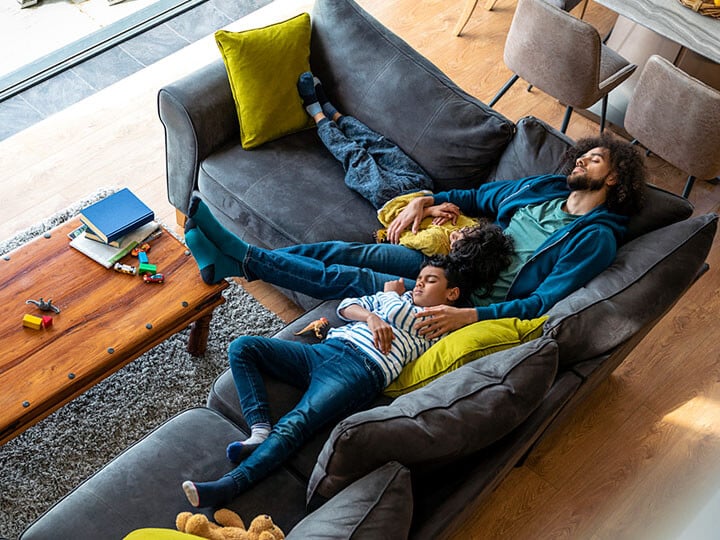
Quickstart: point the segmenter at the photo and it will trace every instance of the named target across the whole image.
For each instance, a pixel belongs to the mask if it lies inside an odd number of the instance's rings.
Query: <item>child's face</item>
[[[415,286],[412,292],[414,304],[421,307],[429,307],[437,305],[453,303],[459,295],[459,289],[456,287],[449,287],[447,279],[445,275],[444,269],[428,265],[422,268],[416,280]]]
[[[454,243],[459,240],[463,238],[466,234],[466,233],[472,229],[472,227],[464,227],[457,230],[452,231],[449,236],[449,239],[451,250]]]

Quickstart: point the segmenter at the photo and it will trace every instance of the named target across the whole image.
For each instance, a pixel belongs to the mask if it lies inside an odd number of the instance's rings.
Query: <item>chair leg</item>
[[[488,11],[492,10],[497,1],[498,0],[486,0],[485,6],[484,6],[487,11]]]
[[[493,107],[494,105],[507,91],[519,78],[520,75],[514,74],[503,86],[498,92],[492,99],[489,104],[490,107]]]
[[[462,13],[452,33],[456,36],[460,36],[464,28],[472,15],[477,4],[478,0],[466,0]]]
[[[602,100],[601,107],[600,129],[600,133],[604,132],[606,121],[606,117],[608,101],[609,96],[606,93]]]
[[[695,178],[694,176],[690,175],[687,179],[682,195],[684,198],[688,198],[694,184]]]
[[[584,0],[581,12],[579,16],[579,19],[583,20],[586,11],[588,2],[590,0]]]
[[[567,128],[569,124],[570,118],[572,114],[573,110],[573,106],[568,106],[565,113],[560,131],[563,133],[566,133]]]
[[[529,84],[527,88],[527,91],[530,92],[532,90],[533,86],[532,84]]]

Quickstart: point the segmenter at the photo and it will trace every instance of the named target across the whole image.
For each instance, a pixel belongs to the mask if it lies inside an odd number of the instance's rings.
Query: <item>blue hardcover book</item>
[[[154,212],[148,207],[127,188],[125,188],[85,208],[80,214],[81,221],[90,229],[105,243],[113,242],[130,232],[154,220]]]

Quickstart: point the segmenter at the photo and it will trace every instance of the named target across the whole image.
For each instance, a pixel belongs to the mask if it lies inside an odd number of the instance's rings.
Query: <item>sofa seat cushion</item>
[[[559,348],[559,361],[563,368],[604,354],[629,339],[645,325],[663,316],[687,287],[691,285],[703,269],[716,232],[718,215],[708,214],[681,221],[646,234],[624,245],[619,249],[615,262],[606,270],[583,287],[555,305],[547,314],[549,318],[545,325],[545,334],[557,340]]]
[[[427,466],[450,462],[484,448],[503,437],[523,422],[540,403],[555,379],[557,368],[557,346],[553,340],[541,337],[509,350],[502,351],[470,363],[413,392],[399,397],[389,405],[359,412],[338,423],[323,448],[308,484],[308,502],[315,497],[329,498],[349,484],[388,461],[397,461],[415,471]]]
[[[330,240],[373,242],[373,232],[379,227],[375,210],[363,197],[345,186],[343,167],[327,150],[319,140],[316,130],[312,129],[286,136],[251,150],[243,150],[239,144],[227,145],[203,161],[198,175],[198,189],[207,202],[250,234],[263,242],[264,246],[274,248],[300,243],[309,243]]]
[[[58,539],[91,540],[110,538],[122,538],[133,530],[150,527],[174,528],[177,514],[184,511],[202,512],[212,518],[211,509],[198,510],[190,506],[180,486],[187,479],[206,481],[225,475],[233,466],[224,455],[228,442],[248,437],[243,431],[216,412],[206,408],[193,408],[178,414],[130,447],[58,502],[23,532],[21,540]],[[236,498],[226,506],[245,518],[267,513],[286,532],[306,515],[304,502],[305,484],[284,468],[280,468],[250,491]]]
[[[315,2],[312,13],[313,31],[310,63],[313,70],[322,80],[327,94],[342,112],[356,117],[397,144],[421,166],[435,182],[435,191],[466,186],[468,181],[476,183],[482,182],[512,137],[514,129],[513,123],[461,89],[434,65],[351,0]]]

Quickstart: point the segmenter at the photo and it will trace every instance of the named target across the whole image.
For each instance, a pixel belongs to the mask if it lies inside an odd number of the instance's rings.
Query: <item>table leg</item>
[[[200,318],[192,324],[187,347],[189,353],[194,356],[200,356],[204,354],[206,350],[212,316],[212,311],[211,313]]]

